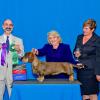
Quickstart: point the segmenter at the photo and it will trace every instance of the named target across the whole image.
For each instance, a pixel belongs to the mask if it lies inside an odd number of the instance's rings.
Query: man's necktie
[[[8,35],[6,40],[7,48],[7,54],[9,51],[9,37]]]

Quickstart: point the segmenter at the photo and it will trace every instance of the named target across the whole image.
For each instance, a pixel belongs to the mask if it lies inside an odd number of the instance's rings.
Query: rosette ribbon
[[[6,50],[7,46],[6,43],[4,43],[0,45],[2,45],[2,46],[1,59],[1,65],[4,66],[6,58],[7,51]]]

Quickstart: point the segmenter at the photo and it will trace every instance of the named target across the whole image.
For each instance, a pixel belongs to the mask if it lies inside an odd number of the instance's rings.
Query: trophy
[[[79,62],[79,58],[81,55],[81,53],[80,48],[76,48],[75,53],[76,61]]]
[[[80,48],[76,48],[75,53],[76,61],[79,69],[84,68],[84,64],[82,64],[79,60],[79,56],[80,58],[81,54]]]

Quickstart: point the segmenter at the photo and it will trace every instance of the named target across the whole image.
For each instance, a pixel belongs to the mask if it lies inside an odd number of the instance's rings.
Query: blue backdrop
[[[78,34],[82,33],[82,26],[83,22],[89,18],[92,18],[96,20],[98,26],[96,32],[97,33],[99,34],[100,30],[100,16],[99,12],[100,8],[100,0],[0,0],[0,26],[2,26],[2,22],[4,21],[4,19],[8,18],[12,19],[15,27],[14,28],[13,34],[22,38],[24,42],[25,50],[25,52],[31,50],[31,48],[39,48],[43,46],[47,41],[47,32],[52,30],[56,30],[60,33],[63,40],[63,42],[70,44],[71,49],[73,50],[75,44],[76,38]],[[33,78],[30,65],[29,67],[28,65],[28,78]],[[4,33],[3,32],[2,27],[0,29],[0,34]]]

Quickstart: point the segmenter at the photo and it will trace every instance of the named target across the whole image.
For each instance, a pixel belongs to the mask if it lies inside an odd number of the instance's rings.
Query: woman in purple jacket
[[[69,62],[75,64],[76,64],[75,59],[74,61],[70,48],[71,47],[67,44],[61,43],[61,38],[59,34],[57,33],[59,32],[54,31],[50,31],[48,34],[48,43],[43,46],[43,48],[39,49],[33,49],[33,52],[38,56],[45,56],[46,57],[46,61],[49,62]],[[52,76],[54,78],[64,78],[65,77],[66,79],[66,75],[62,74],[60,75],[58,75]],[[50,77],[51,78],[51,75]]]

